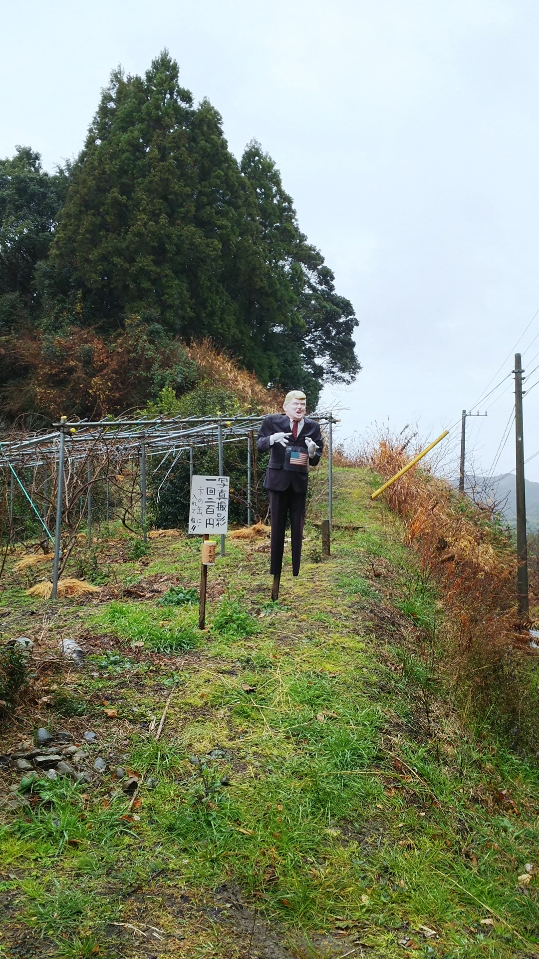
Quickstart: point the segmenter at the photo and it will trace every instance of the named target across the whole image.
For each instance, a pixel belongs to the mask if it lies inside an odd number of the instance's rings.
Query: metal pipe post
[[[147,496],[146,479],[146,444],[142,442],[141,449],[141,470],[140,474],[141,496],[141,518],[143,533],[143,540],[145,544],[147,540],[146,517]]]
[[[13,522],[14,504],[15,485],[15,481],[14,476],[12,471],[10,477],[10,491],[9,508],[9,512],[10,526]]]
[[[91,481],[92,477],[91,468],[91,462],[88,458],[87,471],[88,488],[87,497],[87,521],[88,543],[89,550],[91,548],[92,542],[92,490]]]
[[[190,486],[191,490],[194,471],[194,462],[193,447],[194,446],[190,445],[189,450],[189,468]]]
[[[407,464],[378,489],[371,494],[371,500],[375,499],[408,471],[435,447],[440,442],[450,433],[446,429],[441,435],[426,448],[418,454]]]
[[[218,424],[218,468],[219,476],[223,475],[224,466],[223,447],[223,440],[222,421],[219,417]],[[220,541],[220,553],[223,558],[225,555],[225,536],[221,534]]]
[[[54,547],[54,552],[53,575],[51,599],[55,600],[57,597],[57,591],[59,568],[61,541],[61,529],[63,498],[64,474],[65,444],[65,430],[63,425],[60,430],[60,442],[58,472],[58,481],[56,511],[56,521]]]
[[[44,524],[47,520],[48,506],[48,501],[47,503],[49,481],[48,464],[45,464],[45,475],[43,491],[43,504],[42,517]]]
[[[252,523],[251,500],[251,483],[252,461],[252,440],[250,435],[248,435],[247,440],[247,524],[249,528]]]
[[[106,522],[108,526],[109,520],[109,502],[110,498],[109,487],[109,477],[107,472],[106,487]]]

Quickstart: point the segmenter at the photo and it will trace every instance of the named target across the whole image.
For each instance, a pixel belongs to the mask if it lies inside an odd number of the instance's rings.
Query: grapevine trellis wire
[[[123,500],[123,523],[128,526],[127,516],[133,517],[133,503],[138,502],[139,524],[144,542],[147,537],[147,480],[150,460],[160,459],[153,473],[167,469],[157,491],[157,496],[182,455],[188,452],[190,481],[193,474],[194,452],[197,448],[218,447],[218,475],[224,474],[224,444],[246,442],[246,476],[247,480],[246,513],[247,525],[252,523],[253,470],[256,466],[255,436],[263,417],[250,415],[159,418],[155,419],[105,419],[97,421],[69,421],[64,416],[51,430],[31,433],[25,432],[0,442],[0,464],[5,479],[0,507],[4,529],[10,531],[3,538],[9,546],[13,538],[15,492],[20,491],[43,535],[43,549],[54,547],[52,599],[56,598],[58,579],[73,548],[84,513],[86,517],[88,543],[92,542],[93,490],[99,480],[105,484],[105,514],[108,522],[111,487],[127,473],[131,482],[130,495]],[[333,490],[332,472],[334,415],[327,413],[312,417],[328,428],[328,517],[331,526]],[[62,545],[62,530],[67,528],[69,541]],[[225,538],[221,535],[221,555],[225,550]]]

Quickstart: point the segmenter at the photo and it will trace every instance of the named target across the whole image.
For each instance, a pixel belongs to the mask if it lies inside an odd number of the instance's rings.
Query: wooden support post
[[[272,601],[277,601],[279,597],[280,579],[280,575],[274,575],[271,596]]]
[[[529,615],[528,567],[527,556],[527,532],[525,488],[524,455],[522,389],[523,372],[521,361],[521,354],[515,354],[515,426],[516,448],[516,526],[517,548],[517,579],[518,611],[521,619],[527,619]]]
[[[207,591],[207,578],[208,568],[207,564],[201,563],[201,573],[199,597],[199,629],[205,629],[206,595]],[[206,542],[209,538],[209,534],[204,534],[203,538]]]
[[[322,543],[322,555],[330,557],[330,533],[331,529],[330,525],[330,521],[326,519],[322,521],[321,525]]]

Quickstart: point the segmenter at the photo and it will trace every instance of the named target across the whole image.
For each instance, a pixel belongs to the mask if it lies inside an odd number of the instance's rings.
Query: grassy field
[[[442,677],[443,600],[404,544],[399,524],[382,503],[369,501],[377,480],[367,470],[336,470],[335,530],[331,558],[322,560],[319,532],[308,525],[301,576],[293,581],[288,554],[279,604],[270,603],[269,557],[265,541],[227,541],[226,554],[209,573],[208,630],[199,632],[192,590],[198,581],[200,542],[184,538],[152,540],[148,554],[119,537],[101,541],[88,567],[103,588],[95,598],[44,603],[25,596],[23,581],[8,571],[0,603],[2,639],[23,635],[34,639],[33,676],[12,723],[4,726],[2,751],[8,754],[40,726],[69,731],[80,744],[85,731],[96,732],[95,741],[85,746],[88,769],[99,756],[108,766],[86,783],[41,779],[14,793],[21,776],[7,760],[0,768],[4,796],[0,834],[0,957],[121,958],[179,956],[188,959],[325,959],[348,956],[388,959],[412,955],[450,959],[531,959],[539,956],[539,777],[537,767],[505,749],[486,729],[463,727]],[[58,655],[58,642],[74,636],[88,654],[83,669],[68,668]],[[128,776],[141,781],[135,794],[122,791]],[[169,704],[158,740],[160,719]]]

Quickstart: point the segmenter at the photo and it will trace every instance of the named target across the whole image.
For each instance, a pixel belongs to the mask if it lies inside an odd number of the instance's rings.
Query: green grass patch
[[[56,938],[58,959],[121,955],[127,928],[115,940],[114,922],[149,923],[182,940],[190,921],[175,899],[180,889],[210,907],[215,886],[238,887],[247,905],[272,923],[274,935],[291,954],[312,957],[323,953],[316,940],[322,932],[333,938],[325,952],[394,959],[410,954],[437,959],[530,959],[538,950],[539,874],[533,869],[528,883],[518,882],[528,864],[535,865],[539,842],[538,767],[496,740],[487,726],[473,730],[459,720],[435,656],[444,625],[439,595],[421,572],[382,502],[370,503],[369,494],[378,481],[366,470],[336,470],[335,520],[366,528],[333,532],[331,557],[293,579],[286,564],[281,585],[282,603],[268,603],[267,556],[247,544],[228,548],[212,574],[227,581],[230,593],[207,608],[211,629],[201,635],[196,628],[196,603],[182,601],[189,590],[177,586],[158,601],[108,603],[92,613],[90,627],[118,636],[118,648],[89,659],[100,679],[80,678],[112,703],[121,692],[121,721],[99,727],[99,748],[109,763],[109,771],[84,787],[60,781],[30,781],[23,795],[29,805],[5,814],[0,843],[7,897],[17,890],[16,914],[4,922],[15,938],[23,925],[34,930],[37,957]],[[170,661],[165,670],[149,656],[136,665],[128,643],[142,641],[149,650],[186,630],[205,638],[196,657]],[[152,540],[152,570],[169,575],[199,569],[199,543],[182,539],[177,545]],[[111,770],[118,764],[142,774],[138,806],[131,809]],[[63,630],[88,618],[88,605],[59,604]],[[215,959],[233,954],[224,943],[227,925],[218,923],[211,932]],[[141,935],[127,948],[158,952],[166,947]],[[191,954],[211,954],[201,910],[199,939]],[[154,731],[172,690],[169,710],[158,743]],[[126,578],[126,564],[117,560],[115,579]],[[380,573],[372,586],[368,569]]]
[[[344,592],[352,596],[359,596],[371,599],[379,599],[381,594],[374,588],[370,582],[364,578],[359,576],[341,576],[339,579],[339,586]]]
[[[166,620],[162,611],[147,603],[132,604],[113,601],[100,614],[92,618],[92,625],[100,627],[124,639],[134,641],[142,640],[147,648],[161,652],[181,652],[195,647],[201,642],[196,623],[195,614],[192,610],[169,611]]]
[[[156,605],[161,606],[172,606],[197,605],[199,601],[199,592],[195,587],[189,588],[179,586],[177,587],[172,587],[158,600]]]
[[[87,715],[91,711],[91,707],[81,694],[74,690],[64,687],[59,687],[53,691],[51,702],[51,707],[55,712],[64,717],[79,716]]]
[[[238,599],[224,597],[220,602],[212,623],[212,630],[222,636],[233,640],[254,635],[260,631],[260,625],[245,607],[244,603]]]

